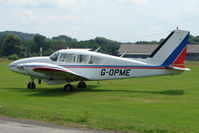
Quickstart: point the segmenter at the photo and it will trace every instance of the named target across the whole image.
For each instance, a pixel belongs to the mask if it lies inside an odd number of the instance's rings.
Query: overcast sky
[[[86,40],[95,38],[97,36],[119,41],[131,41],[133,42],[139,40],[159,40],[163,37],[167,36],[167,34],[178,26],[181,29],[189,30],[194,35],[199,35],[199,0],[0,0],[0,31],[11,30],[32,33],[38,33],[46,36],[50,38],[57,35],[64,34],[79,40]]]

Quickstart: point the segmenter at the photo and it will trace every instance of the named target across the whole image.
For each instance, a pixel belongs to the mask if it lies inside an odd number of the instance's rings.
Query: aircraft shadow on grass
[[[145,93],[161,95],[166,95],[177,96],[184,95],[184,90],[170,90],[158,91],[154,91],[132,90],[125,90],[119,89],[121,90],[107,89],[95,89],[99,86],[95,85],[89,85],[88,88],[84,89],[73,88],[75,89],[74,90],[73,92],[65,92],[64,93],[63,88],[40,88],[33,90],[29,90],[25,88],[8,88],[6,89],[11,89],[16,91],[25,92],[35,92],[27,95],[30,96],[47,97],[56,97],[72,95],[76,93],[87,92],[105,92],[109,93],[110,92],[127,93]]]

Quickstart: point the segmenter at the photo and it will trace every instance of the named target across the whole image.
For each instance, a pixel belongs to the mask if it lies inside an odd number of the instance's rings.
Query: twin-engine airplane
[[[59,50],[48,57],[37,57],[27,58],[19,60],[13,62],[8,66],[10,70],[18,73],[31,76],[32,81],[28,85],[28,89],[35,89],[34,79],[39,79],[40,84],[42,79],[45,82],[50,85],[61,84],[67,83],[64,87],[64,91],[73,91],[73,86],[69,83],[75,81],[80,81],[78,84],[78,88],[86,88],[86,83],[83,81],[94,80],[102,80],[117,79],[126,78],[141,77],[150,76],[169,75],[173,75],[178,74],[191,69],[185,68],[184,62],[186,54],[187,47],[189,35],[188,31],[179,30],[175,30],[169,34],[169,35],[157,48],[148,58],[144,59],[138,58],[130,59],[108,55],[96,52],[84,50],[72,49]]]

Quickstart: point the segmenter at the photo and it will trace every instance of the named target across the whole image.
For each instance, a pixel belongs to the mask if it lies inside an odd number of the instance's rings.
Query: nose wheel
[[[29,82],[27,86],[28,89],[35,89],[36,87],[35,83],[33,82]]]
[[[80,88],[86,88],[87,86],[85,82],[82,81],[78,83],[78,88],[82,89]]]
[[[27,88],[30,89],[35,89],[36,87],[35,82],[34,84],[34,79],[31,75],[31,82],[28,83]]]

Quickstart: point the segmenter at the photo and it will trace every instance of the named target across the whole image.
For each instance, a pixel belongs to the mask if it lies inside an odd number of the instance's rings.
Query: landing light
[[[24,71],[24,65],[20,64],[20,65],[15,66],[20,70]]]

